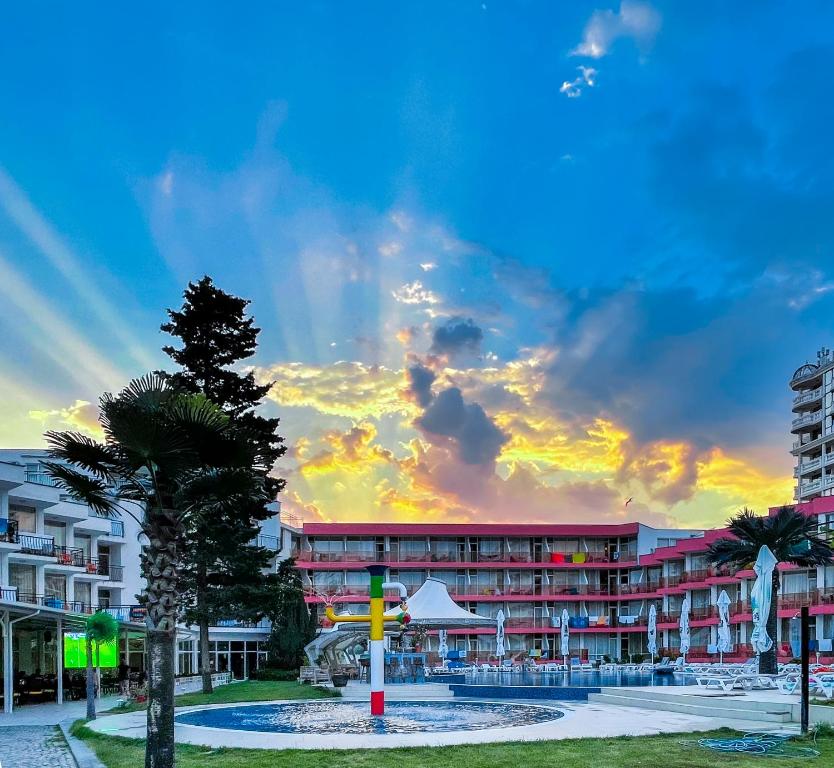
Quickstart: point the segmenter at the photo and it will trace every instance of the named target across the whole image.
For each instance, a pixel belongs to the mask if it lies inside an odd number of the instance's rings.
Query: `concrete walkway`
[[[60,730],[55,726],[8,726],[0,729],[0,766],[11,768],[77,768],[76,762]]]
[[[762,730],[775,731],[773,723],[765,722],[728,720],[717,713],[715,717],[703,717],[686,714],[592,703],[529,700],[515,703],[555,708],[563,713],[563,717],[537,724],[506,728],[497,727],[482,730],[393,734],[325,734],[321,735],[241,731],[176,724],[176,741],[212,747],[239,747],[265,749],[330,749],[385,748],[405,746],[432,746],[519,741],[529,741],[696,732],[728,727],[743,731]],[[108,735],[141,738],[145,736],[145,713],[128,713],[99,719],[90,727]],[[209,708],[203,707],[182,708],[179,712]],[[282,705],[288,701],[258,702]],[[210,708],[222,708],[231,705],[215,705]],[[431,706],[431,700],[425,700],[426,706]],[[467,701],[459,698],[454,701]]]

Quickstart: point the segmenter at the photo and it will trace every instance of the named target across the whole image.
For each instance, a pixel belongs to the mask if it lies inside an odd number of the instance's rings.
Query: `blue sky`
[[[164,361],[157,327],[188,281],[208,273],[224,288],[248,297],[263,333],[256,373],[277,383],[268,407],[281,415],[292,449],[279,470],[289,479],[287,506],[324,519],[505,519],[510,506],[531,519],[615,519],[631,495],[630,515],[675,524],[718,522],[739,504],[778,504],[791,497],[788,376],[822,344],[830,343],[834,288],[834,175],[829,74],[834,63],[834,7],[828,4],[460,2],[384,3],[149,4],[133,15],[109,4],[31,4],[3,9],[0,151],[0,444],[36,444],[44,427],[93,427],[97,396]],[[432,389],[420,402],[409,370],[431,371]],[[437,335],[470,341],[438,347]]]

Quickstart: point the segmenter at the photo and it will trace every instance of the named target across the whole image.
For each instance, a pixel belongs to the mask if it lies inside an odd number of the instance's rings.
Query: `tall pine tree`
[[[253,545],[259,530],[259,523],[272,515],[267,505],[284,486],[284,481],[268,475],[276,461],[287,450],[278,434],[279,418],[267,418],[256,412],[271,386],[257,384],[252,373],[240,373],[232,367],[255,354],[259,330],[246,312],[247,300],[228,294],[214,285],[210,277],[205,276],[197,283],[189,283],[181,310],[168,310],[170,321],[161,326],[161,330],[180,340],[181,347],[167,345],[162,348],[182,370],[168,375],[176,385],[187,391],[203,394],[227,413],[236,427],[244,431],[257,447],[258,460],[250,469],[263,492],[252,494],[246,501],[236,497],[233,504],[224,504],[222,499],[205,499],[203,509],[194,514],[192,528],[185,537],[180,579],[184,621],[199,626],[199,642],[204,693],[212,690],[209,645],[209,627],[220,619],[231,618],[253,621],[272,612],[271,603],[274,598],[274,580],[263,574],[272,554],[269,550]]]
[[[305,601],[301,577],[293,559],[288,559],[279,563],[276,579],[277,585],[275,598],[273,602],[272,629],[267,647],[268,655],[267,662],[269,666],[284,670],[296,669],[304,663],[304,647],[315,637],[317,624],[316,617],[309,609]]]

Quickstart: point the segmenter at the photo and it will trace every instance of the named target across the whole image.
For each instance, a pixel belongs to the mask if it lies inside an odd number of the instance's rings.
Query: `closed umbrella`
[[[505,646],[505,635],[504,628],[505,616],[503,610],[499,610],[496,618],[497,622],[496,641],[496,655],[501,661],[506,653]]]
[[[566,664],[569,653],[569,616],[566,608],[563,608],[561,617],[560,636],[561,641],[560,646],[560,652]]]
[[[438,653],[442,661],[445,662],[446,657],[448,653],[447,634],[447,630],[441,629],[438,634],[439,642],[438,649]]]
[[[654,657],[656,656],[658,648],[657,645],[657,615],[655,603],[652,603],[649,608],[648,615],[648,637],[647,648],[652,657],[652,663],[654,663]]]
[[[772,577],[773,571],[778,561],[769,548],[765,545],[760,548],[754,567],[756,578],[750,594],[753,620],[753,628],[750,639],[751,646],[757,655],[769,651],[773,644],[773,639],[769,637],[766,626],[772,598]]]
[[[720,663],[723,663],[723,653],[729,653],[732,647],[729,622],[729,613],[730,599],[726,591],[722,590],[717,599],[719,622],[717,630],[717,647],[720,657]]]
[[[684,659],[690,647],[690,625],[689,621],[690,605],[690,600],[688,596],[683,599],[681,609],[681,613],[679,621],[680,647],[680,651]]]

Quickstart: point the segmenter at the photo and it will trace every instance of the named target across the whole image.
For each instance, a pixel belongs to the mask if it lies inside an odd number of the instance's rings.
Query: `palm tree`
[[[118,637],[118,623],[114,617],[105,612],[97,612],[87,618],[85,629],[86,651],[87,658],[86,671],[87,720],[96,719],[95,698],[95,671],[99,668],[101,644],[111,642]],[[93,656],[93,646],[94,642],[96,653],[95,660]]]
[[[100,399],[100,421],[104,434],[104,443],[75,432],[48,432],[46,436],[54,461],[46,465],[59,486],[100,514],[110,516],[127,514],[137,520],[147,540],[142,549],[141,566],[147,584],[140,600],[145,606],[149,663],[146,768],[172,768],[174,764],[174,656],[178,602],[177,577],[183,533],[194,507],[192,503],[197,487],[205,489],[208,474],[232,487],[238,475],[228,457],[238,455],[241,468],[252,462],[251,448],[240,429],[231,430],[227,416],[202,395],[184,393],[153,373],[133,381],[118,395],[106,394]],[[249,491],[249,476],[242,473],[245,486]]]
[[[751,568],[762,546],[768,546],[779,563],[788,563],[803,568],[809,568],[834,562],[834,549],[820,534],[817,518],[803,514],[792,507],[782,507],[775,515],[762,517],[745,508],[728,521],[727,531],[732,537],[718,539],[709,547],[708,558],[714,565],[728,565],[738,569]],[[759,656],[759,672],[765,674],[775,674],[777,670],[776,648],[778,599],[780,580],[778,568],[774,568],[772,576],[772,598],[766,626],[767,633],[774,642],[770,650]]]

